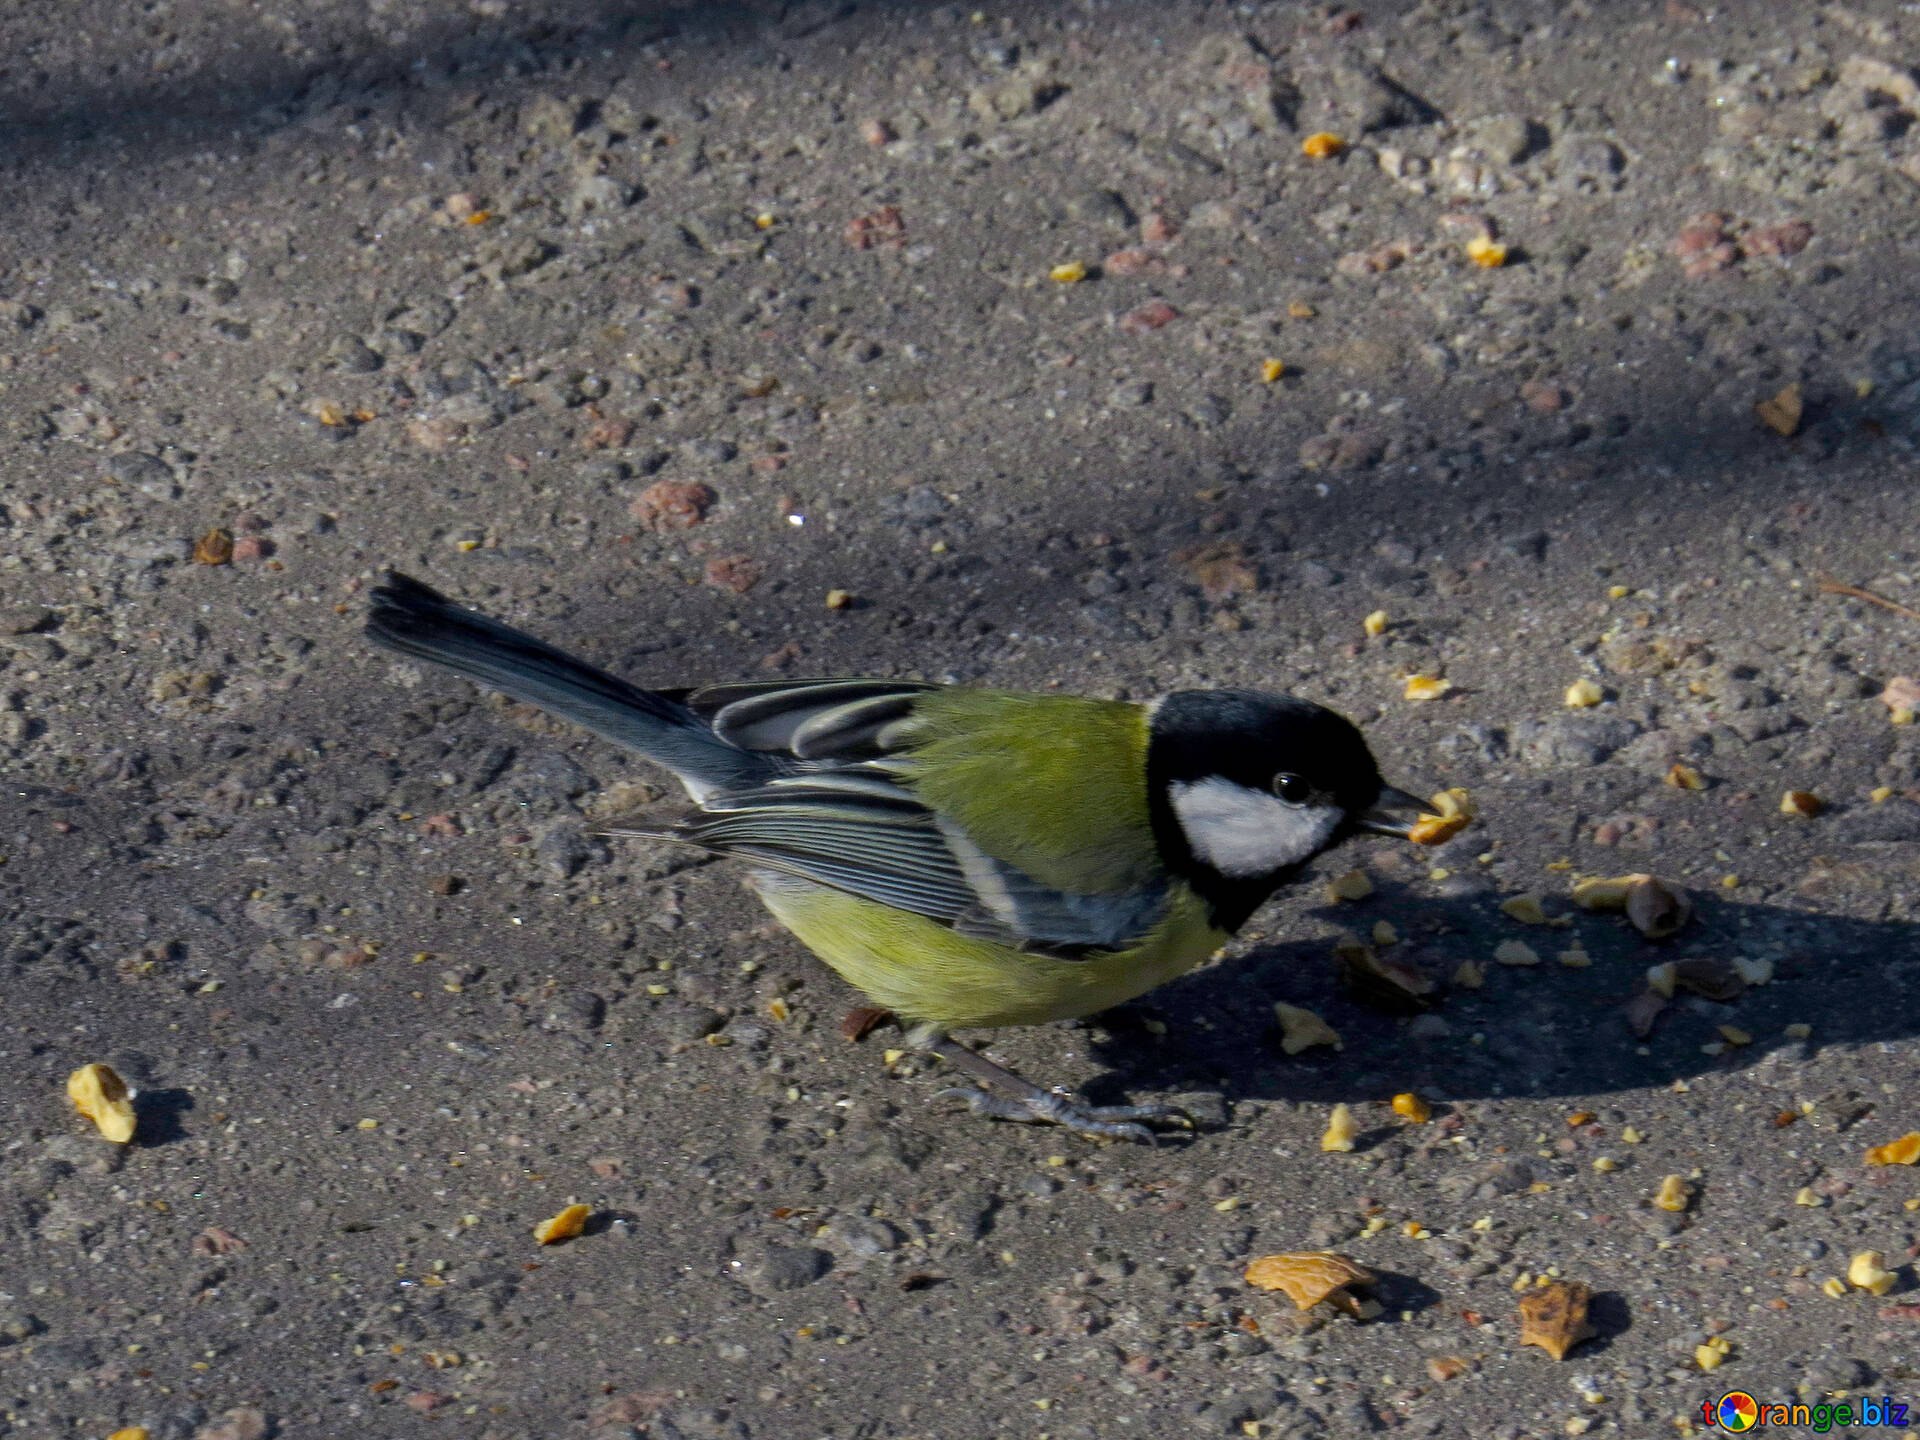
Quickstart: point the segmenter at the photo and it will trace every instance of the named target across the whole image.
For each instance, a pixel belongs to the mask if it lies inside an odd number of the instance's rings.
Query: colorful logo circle
[[[1746,1392],[1735,1391],[1725,1394],[1717,1403],[1715,1413],[1719,1426],[1730,1433],[1743,1433],[1753,1429],[1758,1423],[1760,1416],[1760,1408],[1756,1400]]]

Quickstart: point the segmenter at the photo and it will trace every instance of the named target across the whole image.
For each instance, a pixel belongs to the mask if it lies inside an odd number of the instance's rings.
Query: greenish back
[[[1148,717],[1145,708],[1127,702],[952,688],[930,692],[916,702],[912,735],[902,749],[917,764],[909,783],[932,808],[957,820],[975,844],[996,858],[1055,888],[1089,895],[1120,892],[1155,878],[1161,869],[1151,833],[1146,776]]]

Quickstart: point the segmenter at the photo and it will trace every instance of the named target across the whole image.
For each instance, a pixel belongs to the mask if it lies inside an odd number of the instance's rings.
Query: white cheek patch
[[[1342,812],[1332,805],[1292,806],[1267,793],[1217,777],[1198,782],[1175,783],[1169,791],[1172,808],[1196,857],[1228,877],[1245,878],[1271,873],[1304,862],[1323,848],[1340,823]]]

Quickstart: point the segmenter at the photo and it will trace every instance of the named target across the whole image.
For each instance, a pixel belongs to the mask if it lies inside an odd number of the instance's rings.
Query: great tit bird
[[[366,633],[379,646],[438,665],[572,722],[673,772],[694,805],[667,827],[610,829],[607,833],[667,838],[740,860],[759,899],[798,939],[857,990],[910,1026],[911,1044],[938,1055],[977,1083],[949,1092],[986,1116],[1059,1125],[1088,1136],[1149,1141],[1154,1123],[1188,1123],[1183,1111],[1164,1105],[1093,1106],[1030,1083],[949,1037],[950,1029],[1035,1024],[1086,1016],[1126,1002],[1188,971],[1223,945],[1265,900],[1319,854],[1360,831],[1406,837],[1422,806],[1384,783],[1360,731],[1337,713],[1295,697],[1242,690],[1178,691],[1148,704],[872,679],[749,682],[670,691],[642,689],[396,574],[373,591]]]

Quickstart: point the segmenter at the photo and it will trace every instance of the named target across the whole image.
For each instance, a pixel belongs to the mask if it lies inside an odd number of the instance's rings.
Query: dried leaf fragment
[[[1696,1347],[1694,1353],[1695,1364],[1703,1371],[1710,1372],[1718,1368],[1732,1353],[1732,1344],[1722,1336],[1715,1335]]]
[[[893,1019],[892,1011],[879,1007],[858,1007],[848,1012],[842,1019],[837,1028],[842,1038],[850,1042],[859,1042],[880,1025]]]
[[[118,1144],[128,1144],[134,1136],[137,1119],[126,1082],[109,1066],[102,1063],[89,1063],[72,1072],[67,1081],[67,1094],[78,1112],[92,1121],[105,1139]]]
[[[1670,964],[1670,984],[1713,1001],[1723,1003],[1737,999],[1745,990],[1747,982],[1733,964],[1711,957],[1692,957]]]
[[[572,1204],[534,1227],[533,1234],[537,1242],[543,1245],[552,1245],[576,1238],[583,1233],[587,1222],[592,1213],[591,1207],[583,1204]]]
[[[1824,808],[1824,802],[1816,793],[1799,790],[1789,790],[1783,794],[1779,809],[1781,813],[1810,818],[1819,814]]]
[[[1797,433],[1803,417],[1804,405],[1801,385],[1796,381],[1784,387],[1771,397],[1755,404],[1754,411],[1761,422],[1782,437],[1791,437]]]
[[[1260,373],[1262,383],[1270,385],[1275,383],[1286,374],[1286,363],[1276,358],[1267,358],[1262,362]]]
[[[1629,1027],[1637,1038],[1644,1039],[1650,1035],[1659,1017],[1667,1007],[1671,997],[1648,988],[1637,993],[1627,1004],[1624,1011]]]
[[[1698,770],[1675,761],[1670,767],[1665,776],[1665,783],[1673,788],[1696,792],[1706,789],[1706,781]]]
[[[1363,620],[1363,630],[1370,638],[1376,638],[1384,633],[1390,623],[1390,619],[1387,612],[1383,610],[1377,610],[1368,614]]]
[[[1323,1152],[1351,1152],[1355,1147],[1355,1141],[1359,1132],[1350,1107],[1344,1103],[1334,1105],[1328,1125],[1321,1138],[1320,1145]]]
[[[1393,1096],[1390,1104],[1394,1113],[1412,1124],[1426,1124],[1432,1119],[1432,1111],[1430,1105],[1415,1092],[1403,1092]]]
[[[224,528],[216,527],[209,530],[198,539],[194,547],[192,558],[195,564],[209,567],[229,564],[233,558],[234,542],[232,534]]]
[[[1595,1333],[1587,1320],[1592,1291],[1580,1282],[1557,1281],[1525,1293],[1518,1302],[1522,1346],[1535,1346],[1544,1350],[1556,1361],[1563,1361],[1573,1348]]]
[[[1282,1290],[1303,1311],[1328,1301],[1349,1309],[1355,1298],[1346,1293],[1349,1286],[1366,1286],[1377,1282],[1374,1274],[1346,1257],[1330,1251],[1288,1252],[1259,1257],[1249,1263],[1244,1273],[1247,1283],[1266,1290]]]
[[[1664,939],[1674,934],[1686,925],[1692,914],[1691,903],[1684,891],[1652,876],[1644,876],[1628,890],[1625,902],[1626,918],[1648,939]]]
[[[1884,1253],[1874,1250],[1862,1250],[1851,1257],[1847,1273],[1847,1281],[1856,1288],[1868,1291],[1877,1296],[1886,1295],[1898,1282],[1898,1272],[1886,1269]]]
[[[1064,284],[1074,284],[1086,279],[1088,275],[1088,267],[1081,260],[1074,260],[1052,266],[1048,273],[1048,278],[1055,283]]]
[[[1898,1139],[1867,1150],[1864,1157],[1866,1164],[1877,1166],[1894,1165],[1912,1165],[1920,1160],[1920,1132],[1911,1132]]]
[[[1346,143],[1341,137],[1330,132],[1314,132],[1303,139],[1301,147],[1303,155],[1310,159],[1319,160],[1337,157],[1346,147]]]
[[[1443,697],[1453,688],[1450,681],[1443,678],[1418,674],[1406,677],[1404,688],[1404,696],[1408,701],[1425,702]]]
[[[1437,984],[1411,961],[1383,958],[1373,947],[1351,939],[1334,947],[1341,981],[1355,999],[1374,1008],[1393,1014],[1418,1014],[1430,1008]]]
[[[1282,1031],[1281,1047],[1287,1055],[1296,1055],[1310,1048],[1323,1045],[1339,1050],[1343,1048],[1341,1037],[1322,1017],[1312,1011],[1283,1003],[1275,1003],[1274,1010]]]

